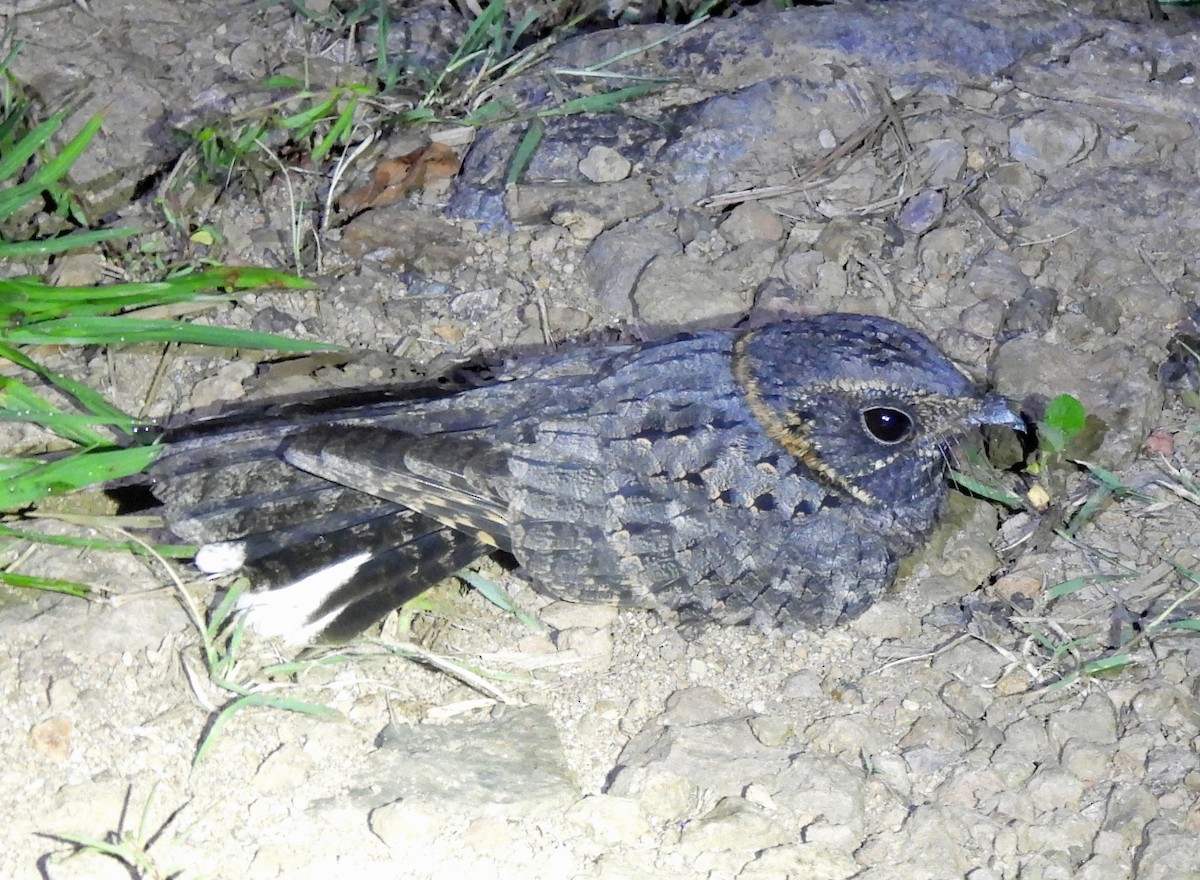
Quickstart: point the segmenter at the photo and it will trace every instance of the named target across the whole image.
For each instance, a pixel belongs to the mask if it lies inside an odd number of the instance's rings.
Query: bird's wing
[[[507,502],[496,491],[497,478],[506,473],[507,455],[490,444],[469,435],[441,434],[423,437],[370,426],[330,425],[309,429],[294,436],[283,448],[283,459],[295,467],[326,480],[404,506],[489,545],[504,549],[511,549],[510,521]]]

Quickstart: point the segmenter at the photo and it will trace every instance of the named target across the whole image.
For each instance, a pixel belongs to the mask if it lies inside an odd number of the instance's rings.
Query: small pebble
[[[925,190],[906,202],[897,220],[897,224],[903,231],[916,235],[922,234],[933,228],[942,217],[945,206],[945,195],[939,190]]]
[[[631,163],[617,152],[611,148],[603,146],[594,146],[589,151],[587,155],[579,164],[579,169],[583,176],[595,183],[622,181],[630,175],[632,168]]]

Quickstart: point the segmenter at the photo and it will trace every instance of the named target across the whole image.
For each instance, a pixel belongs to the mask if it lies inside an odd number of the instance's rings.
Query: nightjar
[[[899,561],[927,537],[946,498],[946,449],[960,435],[984,423],[1023,427],[1002,398],[986,394],[923,335],[889,319],[828,313],[741,330],[697,332],[655,342],[587,348],[517,361],[472,387],[282,405],[210,420],[168,434],[149,475],[173,533],[202,546],[195,563],[206,573],[246,570],[256,590],[242,598],[252,627],[295,643],[350,637],[438,581],[489,552],[507,551],[538,590],[565,600],[675,609],[681,618],[784,628],[831,626],[860,614],[891,584]]]

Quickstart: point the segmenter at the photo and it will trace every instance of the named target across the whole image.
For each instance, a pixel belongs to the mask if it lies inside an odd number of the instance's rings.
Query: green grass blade
[[[174,277],[164,281],[118,284],[103,286],[50,286],[35,278],[14,278],[0,280],[0,315],[13,324],[29,324],[37,320],[83,314],[111,314],[136,306],[158,305],[195,299],[199,301],[227,299],[235,291],[263,288],[310,289],[314,286],[311,282],[276,270],[247,267],[224,267]]]
[[[0,342],[0,356],[22,367],[35,373],[70,395],[82,406],[96,418],[98,423],[117,425],[128,431],[144,423],[109,403],[101,394],[85,384],[69,378],[46,368],[26,356],[18,350]]]
[[[480,128],[497,122],[501,119],[513,115],[515,111],[511,103],[499,99],[488,101],[462,118],[459,122],[463,125]],[[428,120],[412,119],[414,123],[421,121],[431,121],[432,114]]]
[[[427,107],[421,106],[409,110],[397,113],[394,118],[395,122],[406,125],[421,125],[431,123],[438,119],[438,115]],[[463,123],[465,124],[476,125],[476,123]]]
[[[1060,643],[1056,638],[1039,629],[1034,628],[1029,634],[1041,647],[1056,656],[1062,652],[1064,643]]]
[[[1195,584],[1200,585],[1200,574],[1195,570],[1172,559],[1166,560],[1175,568],[1178,573],[1188,580]]]
[[[358,106],[358,98],[352,98],[347,104],[327,133],[312,150],[312,156],[315,161],[321,161],[352,129],[354,115]]]
[[[304,91],[305,85],[301,80],[294,77],[283,75],[277,75],[268,78],[263,84],[263,88],[272,90],[279,89],[293,89],[299,91]]]
[[[1119,653],[1112,656],[1102,658],[1085,663],[1082,668],[1082,673],[1090,675],[1117,672],[1131,665],[1133,661],[1129,654]]]
[[[51,159],[39,167],[28,180],[0,192],[0,221],[11,216],[30,200],[51,188],[59,179],[65,175],[87,146],[98,130],[104,118],[100,114],[91,118],[74,138]]]
[[[492,0],[472,23],[450,59],[443,67],[418,106],[428,105],[437,97],[446,79],[483,54],[483,49],[489,41],[488,35],[496,24],[503,22],[504,8],[504,0]]]
[[[524,15],[513,27],[511,32],[506,39],[502,55],[506,57],[514,53],[516,46],[525,34],[542,16],[541,12],[535,9],[526,10]]]
[[[56,293],[69,293],[76,296],[103,294],[109,296],[118,296],[128,293],[158,290],[162,291],[183,290],[197,292],[212,290],[226,292],[272,287],[288,289],[313,289],[316,285],[308,280],[274,269],[253,267],[227,266],[186,274],[180,274],[163,281],[114,285],[96,288],[85,286],[51,288]],[[27,282],[26,290],[37,288],[35,283]]]
[[[0,191],[0,221],[7,220],[19,211],[28,203],[39,196],[45,191],[45,187],[33,181],[26,181]]]
[[[108,449],[82,452],[50,462],[32,462],[31,466],[7,478],[0,490],[0,510],[16,510],[42,500],[50,495],[72,491],[89,485],[138,473],[157,457],[162,448],[156,445],[123,449]]]
[[[119,541],[25,531],[0,524],[0,536],[34,543],[110,552],[129,552],[139,555],[151,555],[156,554],[164,557],[178,559],[191,559],[195,554],[197,547],[193,545],[173,545],[159,544],[153,546],[153,554],[142,545],[133,541]]]
[[[26,120],[30,102],[23,100],[15,100],[13,104],[9,107],[7,115],[0,119],[0,151],[15,149],[19,141],[15,139],[20,127]],[[20,169],[19,167],[5,178],[15,176]],[[4,65],[0,65],[1,72]]]
[[[280,124],[285,128],[297,132],[300,137],[306,137],[317,123],[330,115],[338,98],[334,95],[330,95],[312,107],[281,119]]]
[[[245,623],[245,616],[240,616],[237,620],[229,637],[222,675],[230,673],[238,662],[246,630]]]
[[[9,411],[0,407],[0,421],[36,424],[49,430],[61,437],[79,445],[89,447],[109,446],[109,438],[90,432],[92,427],[100,425],[112,425],[111,421],[76,413],[65,413],[55,410],[48,413],[36,413],[26,409]]]
[[[69,296],[56,296],[52,293],[45,296],[38,296],[23,310],[19,300],[15,297],[0,306],[0,317],[8,319],[10,324],[34,326],[44,321],[68,317],[79,318],[105,316],[145,307],[166,305],[183,302],[227,302],[232,296],[228,294],[206,294],[183,290],[175,290],[167,292],[151,291],[131,294],[117,298],[100,296],[94,299],[73,299]],[[0,329],[0,338],[7,338],[8,334]]]
[[[541,630],[542,626],[535,618],[522,610],[512,602],[510,597],[496,584],[492,581],[475,572],[464,569],[455,574],[469,584],[489,601],[501,609],[516,616],[525,625],[536,630]]]
[[[12,456],[0,456],[0,479],[5,479],[36,466],[39,462],[36,460],[24,457]]]
[[[313,668],[327,666],[339,663],[353,662],[354,657],[344,654],[331,654],[322,657],[291,661],[267,666],[260,669],[260,674],[269,678],[277,678],[285,676],[293,676]]]
[[[15,178],[39,149],[58,131],[67,115],[66,110],[57,113],[24,135],[0,161],[0,180],[9,180]],[[19,124],[24,115],[20,107],[5,120],[6,136]]]
[[[474,19],[446,67],[446,71],[456,71],[471,56],[479,54],[488,44],[497,26],[503,24],[505,0],[491,0],[479,16]]]
[[[45,400],[26,384],[12,377],[0,377],[0,417],[8,421],[20,421],[43,425],[66,439],[81,445],[96,447],[109,445],[111,439],[92,430],[92,425],[104,423],[102,419],[94,419],[76,414],[64,413]]]
[[[588,113],[601,113],[610,112],[623,103],[662,89],[665,83],[653,82],[627,87],[593,95],[586,95],[566,101],[559,105],[539,111],[536,115],[543,118]]]
[[[1200,632],[1200,619],[1188,619],[1184,620],[1176,621],[1165,624],[1165,628],[1177,629]]]
[[[1064,528],[1060,530],[1064,537],[1071,538],[1085,525],[1089,522],[1105,503],[1115,496],[1113,492],[1107,485],[1100,485],[1088,495],[1085,501]]]
[[[341,716],[340,712],[333,708],[305,702],[296,699],[259,693],[251,693],[234,700],[222,709],[213,720],[201,743],[193,760],[193,766],[198,765],[211,750],[220,734],[233,715],[243,709],[255,706],[260,706],[313,715],[332,716]]]
[[[1015,493],[1002,487],[998,487],[985,483],[957,470],[949,470],[949,476],[952,481],[966,491],[978,496],[1001,504],[1013,509],[1020,509],[1024,506],[1022,498]]]
[[[218,606],[212,613],[205,634],[206,638],[210,641],[214,640],[236,610],[237,603],[243,594],[247,591],[249,584],[245,578],[239,578],[230,588]]]
[[[375,5],[376,21],[376,54],[374,74],[379,84],[379,90],[381,94],[390,90],[395,84],[399,75],[397,65],[389,60],[389,39],[391,28],[391,17],[386,0],[377,0]]]
[[[37,184],[44,188],[56,182],[65,175],[87,147],[102,125],[104,118],[103,114],[97,114],[90,118],[73,138],[51,159],[39,167],[28,181]]]
[[[1048,684],[1045,688],[1046,692],[1059,690],[1074,684],[1080,679],[1080,672],[1073,671],[1055,681]]]
[[[1117,580],[1126,580],[1134,576],[1130,574],[1097,574],[1077,577],[1057,584],[1046,592],[1047,599],[1057,599],[1075,592],[1087,585]]]
[[[192,763],[195,768],[210,752],[225,727],[234,714],[245,706],[246,697],[240,697],[227,705],[214,717],[200,743]]]
[[[171,342],[215,346],[297,352],[336,350],[341,346],[318,342],[292,339],[265,333],[185,323],[169,320],[146,320],[115,316],[98,316],[79,318],[65,318],[43,321],[31,326],[10,328],[5,334],[10,342],[18,344],[133,344],[149,342]]]
[[[35,589],[66,594],[79,598],[85,598],[89,596],[92,588],[84,584],[58,579],[24,575],[9,571],[0,571],[0,581],[13,587]]]
[[[1140,501],[1144,503],[1149,503],[1153,501],[1151,497],[1143,493],[1137,492],[1123,482],[1114,474],[1101,466],[1085,460],[1078,460],[1076,463],[1085,468],[1113,493]]]
[[[139,233],[143,230],[133,228],[116,228],[71,233],[53,238],[20,242],[0,242],[0,259],[8,259],[12,260],[33,257],[44,257],[118,238],[128,237]]]
[[[529,127],[515,151],[505,180],[505,184],[514,184],[518,182],[526,170],[544,135],[545,125],[540,119],[535,119],[530,122]]]

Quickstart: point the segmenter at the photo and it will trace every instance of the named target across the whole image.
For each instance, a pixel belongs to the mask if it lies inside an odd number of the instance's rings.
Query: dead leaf
[[[1041,485],[1035,483],[1029,487],[1026,494],[1026,498],[1030,505],[1037,511],[1042,512],[1048,509],[1052,500],[1051,496],[1047,489]]]
[[[444,144],[434,142],[402,156],[384,158],[377,163],[367,184],[349,192],[339,200],[339,206],[348,213],[357,213],[365,209],[384,207],[394,204],[411,191],[423,188],[434,182],[453,177],[460,170],[460,161],[454,150]]]
[[[464,332],[460,328],[450,325],[439,325],[431,328],[433,333],[441,338],[445,341],[452,344],[457,344],[461,342],[465,336]]]
[[[1173,456],[1175,451],[1174,437],[1170,432],[1162,428],[1157,428],[1151,432],[1144,442],[1144,447],[1147,452],[1164,456],[1169,458]]]
[[[53,716],[36,724],[28,731],[33,752],[39,757],[57,763],[66,760],[70,753],[73,733],[73,726],[69,720],[60,716]]]

